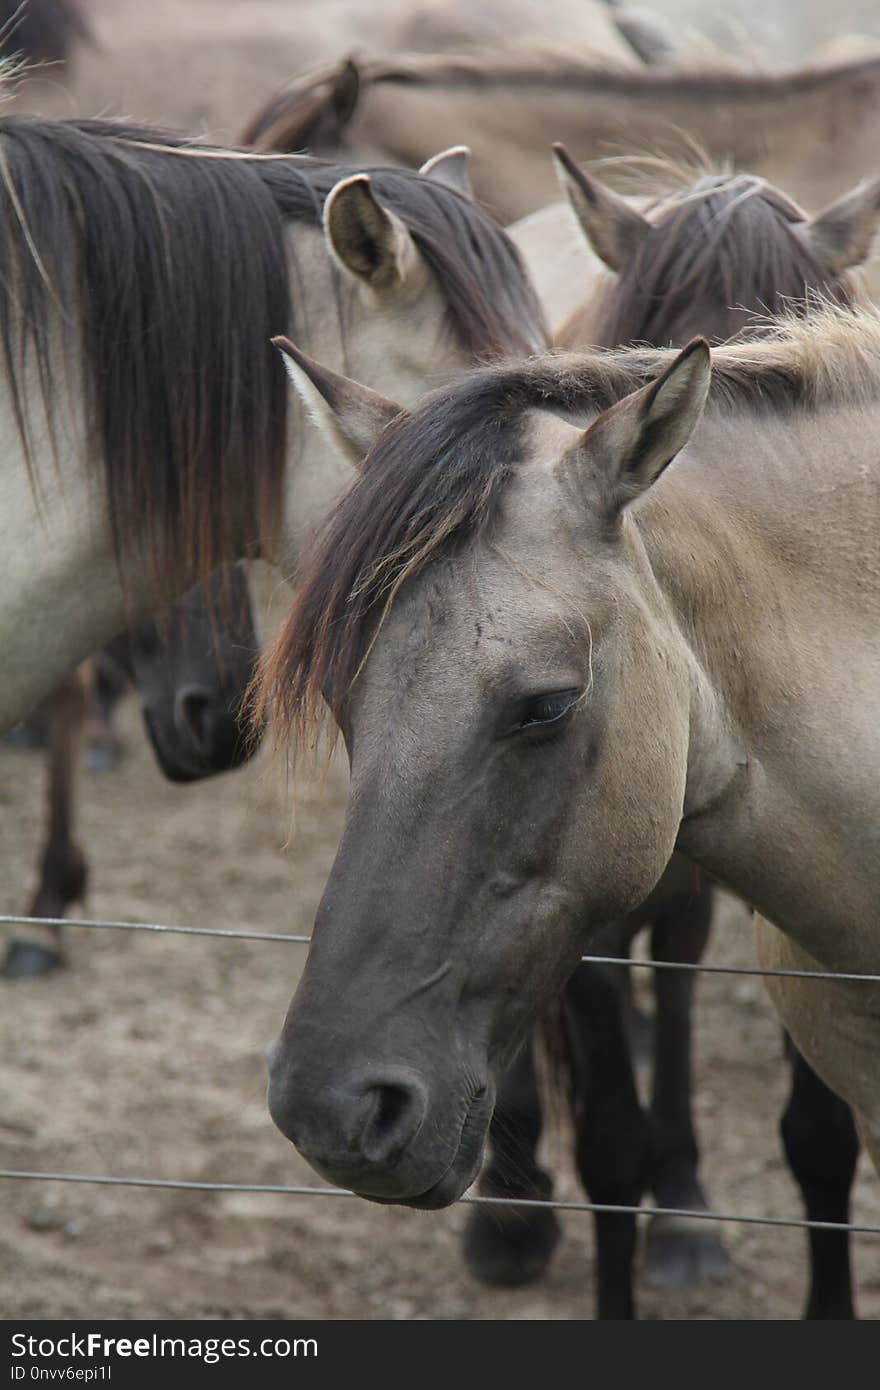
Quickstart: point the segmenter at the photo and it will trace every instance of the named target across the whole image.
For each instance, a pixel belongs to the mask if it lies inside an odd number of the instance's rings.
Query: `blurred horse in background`
[[[95,43],[77,47],[66,70],[37,71],[22,81],[14,104],[16,110],[56,117],[116,115],[203,135],[220,142],[235,141],[247,116],[265,102],[267,93],[319,63],[338,61],[342,34],[346,51],[375,52],[457,48],[476,42],[494,42],[510,31],[576,44],[621,66],[637,62],[629,43],[618,32],[612,12],[599,0],[565,0],[550,7],[533,0],[492,0],[476,7],[465,0],[331,0],[186,0],[157,0],[147,9],[131,0],[92,0],[88,10]],[[436,150],[451,143],[441,138]]]
[[[709,158],[759,173],[811,207],[820,207],[875,170],[880,130],[880,57],[771,72],[701,66],[671,69],[620,65],[565,49],[505,44],[461,55],[380,57],[363,61],[350,58],[299,77],[256,112],[244,130],[247,141],[258,146],[417,164],[452,137],[472,148],[474,191],[507,223],[552,203],[558,191],[546,154],[553,141],[562,142],[579,162],[613,154],[654,151],[683,155],[696,142]]]

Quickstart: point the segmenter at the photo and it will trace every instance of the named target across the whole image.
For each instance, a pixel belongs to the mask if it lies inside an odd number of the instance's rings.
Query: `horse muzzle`
[[[414,1067],[389,1065],[331,1081],[286,1064],[284,1047],[274,1047],[270,1059],[269,1108],[273,1121],[315,1170],[332,1183],[375,1201],[425,1208],[443,1207],[457,1200],[477,1176],[494,1101],[494,1089],[489,1083],[462,1094],[460,1088],[443,1087],[444,1095],[458,1096],[450,1105],[433,1102],[428,1082]]]

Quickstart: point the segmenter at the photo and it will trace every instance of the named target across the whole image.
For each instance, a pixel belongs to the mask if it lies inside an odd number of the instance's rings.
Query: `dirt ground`
[[[40,983],[0,985],[0,1167],[14,1169],[260,1183],[318,1182],[269,1120],[264,1101],[264,1048],[277,1032],[304,957],[300,946],[70,930],[68,970]],[[323,1318],[566,1319],[592,1316],[593,1248],[590,1216],[563,1213],[564,1239],[546,1281],[520,1290],[489,1291],[467,1275],[458,1251],[465,1207],[425,1215],[349,1199],[156,1191],[6,1180],[0,1184],[0,1313],[7,1318]],[[140,734],[137,706],[129,700],[121,714],[129,755],[116,773],[84,779],[80,834],[93,863],[89,916],[307,933],[334,852],[345,798],[345,771],[336,768],[325,787],[300,787],[293,838],[283,847],[290,818],[282,779],[269,773],[266,761],[215,782],[180,789],[163,781]],[[697,1109],[708,1189],[716,1210],[799,1215],[798,1197],[783,1165],[775,1126],[786,1083],[778,1030],[758,980],[704,977],[699,985]],[[639,1283],[644,1318],[796,1318],[805,1288],[805,1239],[802,1232],[729,1225],[724,1233],[733,1268],[727,1280],[672,1294]],[[42,769],[39,756],[0,747],[0,912],[20,911],[29,890],[39,836]],[[752,959],[749,926],[741,908],[726,902],[714,936],[712,958],[747,963]],[[861,1314],[880,1315],[880,1237],[861,1237],[855,1243]],[[880,1223],[880,1189],[863,1171],[855,1203],[856,1220]],[[561,1196],[581,1196],[560,1142],[550,1146]]]

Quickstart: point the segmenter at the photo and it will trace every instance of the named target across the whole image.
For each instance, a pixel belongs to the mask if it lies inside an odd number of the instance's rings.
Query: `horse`
[[[811,219],[783,193],[756,176],[664,167],[653,172],[678,187],[641,210],[577,167],[561,147],[555,152],[561,181],[583,235],[606,269],[605,282],[583,287],[584,300],[555,339],[561,347],[684,344],[697,333],[723,343],[769,314],[808,312],[811,302],[853,306],[859,290],[848,273],[868,256],[880,216],[880,179],[866,182]],[[584,966],[563,995],[566,1028],[592,1060],[577,1069],[588,1087],[576,1110],[577,1158],[588,1194],[593,1202],[632,1206],[647,1186],[661,1206],[705,1211],[691,1103],[691,973],[662,971],[656,981],[654,1089],[649,1120],[643,1120],[635,1077],[628,1067],[626,1000],[612,971]],[[792,1061],[792,1088],[783,1123],[786,1151],[810,1220],[847,1223],[858,1145],[850,1113],[795,1052]],[[626,921],[606,929],[599,953],[623,957],[645,922],[651,925],[653,958],[696,963],[706,948],[714,889],[675,855],[646,903]],[[542,1111],[528,1048],[501,1085],[490,1133],[494,1145],[481,1185],[489,1195],[549,1196],[552,1182],[536,1161]],[[469,1217],[464,1253],[473,1272],[490,1282],[518,1282],[540,1275],[559,1235],[553,1213],[527,1209],[500,1223],[490,1211],[474,1207]],[[723,1252],[705,1222],[691,1228],[666,1217],[650,1224],[645,1261],[650,1278],[666,1284],[724,1269]],[[847,1234],[811,1230],[811,1275],[807,1317],[836,1318],[854,1316]],[[631,1313],[635,1220],[598,1216],[598,1308],[616,1317]]]
[[[837,197],[876,166],[880,101],[880,57],[793,69],[746,71],[714,66],[675,68],[620,66],[609,60],[544,45],[498,45],[466,53],[345,59],[297,77],[254,114],[246,128],[248,142],[263,147],[418,164],[451,135],[473,148],[474,189],[503,222],[512,222],[551,203],[558,191],[545,153],[553,141],[562,142],[578,162],[622,152],[651,151],[679,154],[696,140],[711,160],[753,170],[810,206],[819,207]]]
[[[762,339],[712,349],[699,338],[680,351],[641,349],[560,355],[480,370],[404,414],[388,399],[364,439],[360,390],[283,342],[288,367],[325,438],[343,442],[355,479],[326,524],[286,626],[263,671],[261,708],[275,705],[281,739],[310,747],[329,710],[348,750],[352,781],[343,837],[317,914],[306,968],[270,1057],[269,1108],[275,1123],[322,1176],[368,1199],[428,1209],[454,1202],[477,1177],[499,1078],[595,938],[595,930],[639,907],[658,883],[675,850],[757,908],[763,957],[791,969],[877,973],[880,857],[877,852],[880,574],[874,560],[880,513],[880,467],[874,442],[880,414],[880,320],[863,312],[831,308],[778,326]],[[773,995],[786,1029],[819,1076],[852,1106],[866,1148],[880,1162],[880,1097],[876,1069],[880,988],[870,980],[774,980]]]
[[[139,693],[146,732],[162,772],[171,781],[184,783],[236,769],[252,756],[259,745],[259,734],[248,731],[240,718],[241,703],[254,676],[258,645],[247,581],[241,567],[225,566],[173,604],[163,621],[146,617],[108,644],[102,655]],[[75,779],[96,664],[84,663],[43,700],[37,710],[46,722],[47,772],[47,829],[40,859],[38,884],[26,912],[31,918],[63,918],[70,907],[85,900],[89,867],[74,832]],[[32,923],[19,927],[6,952],[0,974],[5,979],[30,979],[48,974],[64,964],[61,930],[57,925]]]
[[[513,247],[489,216],[444,182],[439,164],[426,175],[216,150],[144,128],[100,122],[64,123],[9,116],[0,126],[5,158],[2,203],[4,401],[8,448],[4,451],[2,543],[8,577],[0,603],[4,666],[0,697],[0,725],[15,722],[88,653],[225,561],[262,552],[291,576],[304,535],[344,481],[315,436],[287,426],[287,389],[268,339],[290,322],[380,386],[393,378],[408,399],[481,356],[533,349],[544,341],[539,309]],[[49,622],[55,639],[48,645],[41,634]]]
[[[6,173],[0,192],[4,275],[0,327],[5,363],[2,545],[8,578],[0,602],[4,671],[0,687],[0,726],[14,724],[59,685],[84,657],[228,559],[264,553],[292,576],[303,540],[345,476],[289,410],[286,385],[268,341],[274,331],[295,322],[341,364],[351,362],[377,385],[392,378],[408,399],[477,358],[541,345],[545,334],[534,295],[512,245],[492,220],[452,186],[461,155],[435,160],[425,174],[358,169],[301,159],[268,159],[192,145],[178,137],[117,123],[55,123],[10,116],[0,126]],[[82,895],[81,859],[74,850],[43,863],[55,910]],[[72,751],[58,747],[57,795],[69,792]],[[69,812],[50,827],[49,844],[70,847]],[[77,692],[60,694],[55,715],[77,718]],[[205,712],[189,701],[188,713],[201,721]]]

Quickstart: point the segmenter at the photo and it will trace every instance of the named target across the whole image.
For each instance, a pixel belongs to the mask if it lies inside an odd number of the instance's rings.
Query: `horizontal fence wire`
[[[633,1206],[585,1202],[487,1196],[467,1194],[458,1199],[458,1204],[492,1207],[674,1218],[711,1222],[744,1224],[880,1235],[880,1225],[814,1221],[803,1218],[750,1215],[650,1206]],[[246,1193],[364,1199],[347,1189],[324,1186],[230,1183],[37,1172],[18,1170],[0,1170],[0,1179],[34,1180],[149,1189],[194,1191],[210,1193]]]
[[[37,917],[13,914],[0,914],[0,925],[20,925],[40,927],[67,927],[116,930],[261,941],[295,944],[310,944],[311,937],[304,934],[289,934],[227,929],[193,927],[173,924],[158,924],[124,921]],[[581,963],[628,966],[634,968],[680,970],[701,973],[793,978],[850,982],[857,981],[880,984],[880,974],[805,970],[668,961],[628,957],[585,955],[581,957]]]
[[[583,1202],[474,1195],[468,1194],[458,1199],[461,1204],[522,1209],[541,1209],[616,1215],[625,1215],[830,1231],[853,1234],[880,1235],[880,1224],[813,1221],[803,1218],[743,1214],[648,1206],[631,1206]],[[232,1192],[317,1197],[351,1198],[358,1195],[343,1188],[288,1185],[207,1182],[0,1169],[0,1180],[43,1181],[137,1188],[228,1193]],[[303,934],[289,934],[109,920],[31,917],[17,914],[0,914],[0,926],[73,927],[298,944],[309,944],[311,938]],[[648,960],[639,958],[584,955],[581,962],[638,968],[687,970],[703,973],[790,977],[808,979],[880,983],[880,974],[809,971]]]

